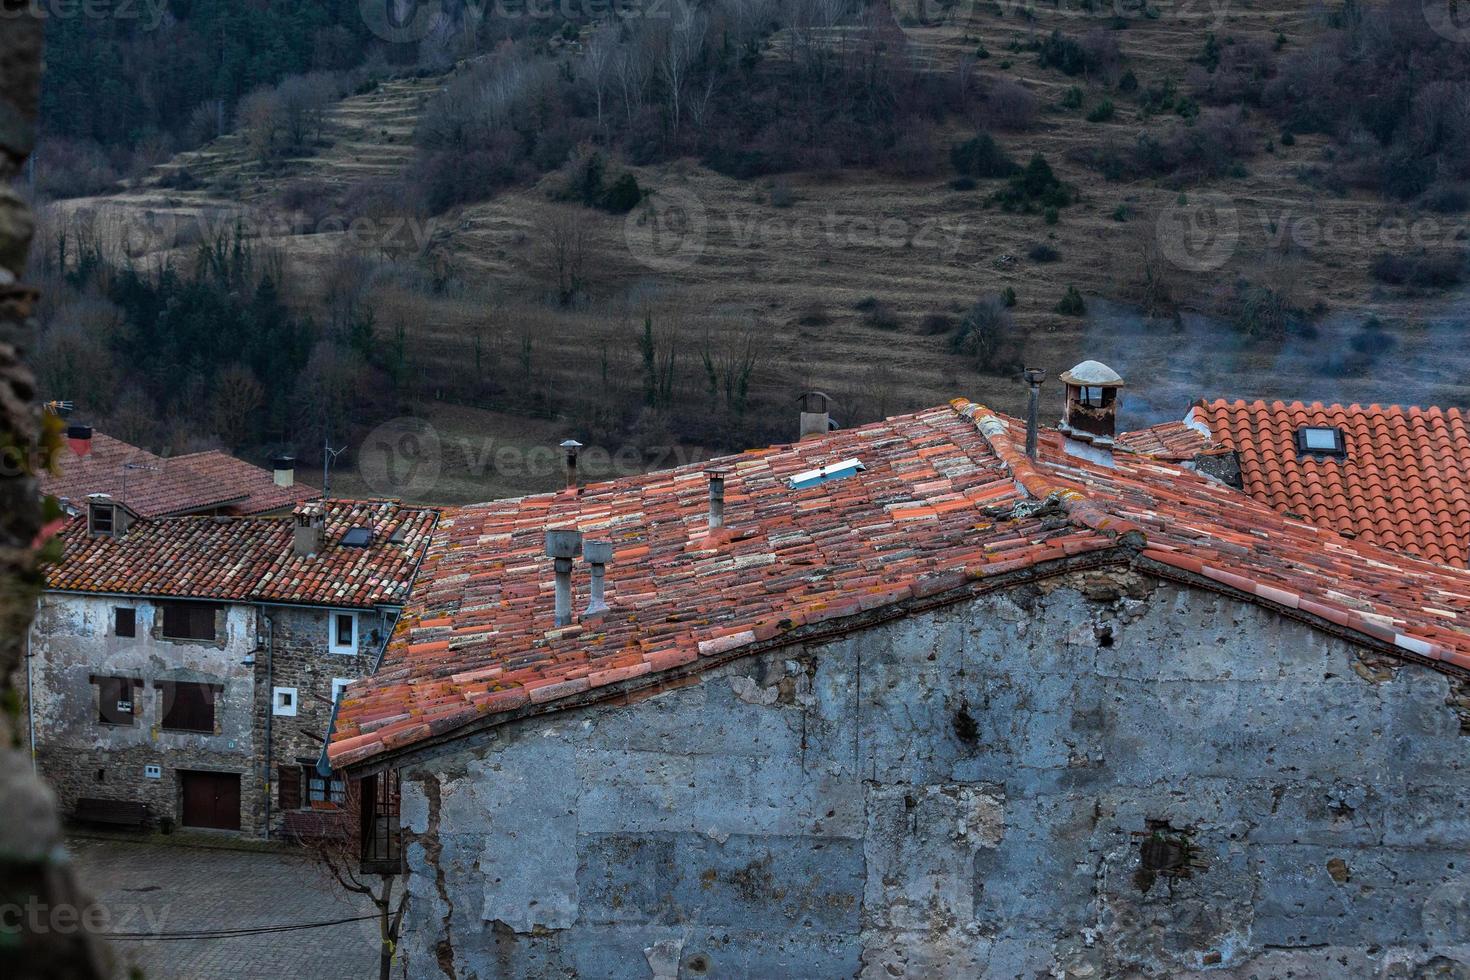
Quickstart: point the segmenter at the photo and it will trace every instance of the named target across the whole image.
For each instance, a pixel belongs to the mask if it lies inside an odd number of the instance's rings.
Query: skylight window
[[[346,531],[341,540],[341,545],[347,547],[367,548],[371,543],[372,539],[372,529],[359,526],[353,526]]]
[[[1346,456],[1345,443],[1341,429],[1336,427],[1319,427],[1308,426],[1297,429],[1297,448],[1299,453],[1323,456]]]
[[[865,470],[864,464],[859,460],[854,458],[827,465],[819,468],[802,472],[790,477],[788,482],[791,489],[802,489],[822,484],[846,477]]]

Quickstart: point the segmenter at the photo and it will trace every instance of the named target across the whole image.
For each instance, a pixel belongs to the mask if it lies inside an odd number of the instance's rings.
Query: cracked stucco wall
[[[1446,677],[1416,666],[1364,669],[1357,647],[1256,607],[1211,593],[1108,572],[1025,587],[816,645],[730,663],[691,685],[624,706],[588,708],[499,727],[407,765],[403,786],[413,898],[403,945],[411,977],[740,977],[1135,976],[1462,976],[1470,963],[1467,746]],[[1144,868],[1146,842],[1188,859]]]

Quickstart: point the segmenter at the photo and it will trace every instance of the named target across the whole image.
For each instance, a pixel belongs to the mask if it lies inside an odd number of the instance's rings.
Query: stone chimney
[[[273,481],[276,486],[286,488],[294,487],[294,457],[283,455],[272,458]]]
[[[324,542],[325,508],[319,501],[300,505],[293,513],[293,554],[299,558],[318,554],[323,550]]]
[[[1106,364],[1093,360],[1088,360],[1059,375],[1066,387],[1066,402],[1059,428],[1066,438],[1064,443],[1067,453],[1105,465],[1113,465],[1112,450],[1117,432],[1117,414],[1120,393],[1126,382]]]
[[[66,438],[69,446],[75,455],[79,457],[84,457],[90,454],[92,448],[94,431],[91,426],[79,424],[72,424],[67,427]]]
[[[831,429],[836,427],[831,420],[830,409],[833,400],[823,392],[815,391],[807,391],[797,399],[801,404],[799,439],[804,439],[816,436],[825,436]]]

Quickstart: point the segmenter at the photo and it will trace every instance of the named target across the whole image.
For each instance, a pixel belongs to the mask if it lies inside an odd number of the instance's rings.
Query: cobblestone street
[[[291,854],[199,848],[111,839],[74,838],[69,843],[81,883],[107,911],[100,930],[109,933],[181,933],[329,921],[372,913],[369,901],[347,895],[307,859]],[[376,923],[371,920],[327,927],[230,938],[112,941],[122,978],[135,966],[149,980],[188,980],[308,977],[323,980],[360,980],[377,976]]]

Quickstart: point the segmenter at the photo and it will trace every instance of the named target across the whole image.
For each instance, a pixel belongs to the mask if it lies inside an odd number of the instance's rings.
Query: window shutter
[[[301,808],[301,769],[295,766],[281,765],[278,770],[278,805],[281,810],[297,810]]]

